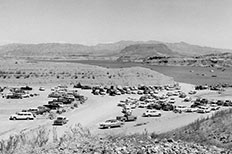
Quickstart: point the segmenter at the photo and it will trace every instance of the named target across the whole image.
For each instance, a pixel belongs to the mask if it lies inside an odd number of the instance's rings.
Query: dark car
[[[149,104],[147,107],[147,109],[155,109],[159,110],[162,109],[162,105],[158,103],[151,103],[153,104]]]
[[[37,106],[38,110],[36,113],[37,115],[41,115],[45,113],[47,113],[52,109],[50,109],[47,107],[43,106],[39,106],[38,108]]]
[[[51,110],[56,110],[60,108],[61,106],[58,104],[53,103],[44,105],[42,105],[50,109]]]
[[[68,118],[67,118],[64,116],[58,116],[56,120],[55,119],[53,125],[63,125],[67,123],[68,122]]]
[[[30,90],[34,89],[28,86],[24,86],[26,87],[22,87],[19,89],[24,90]]]
[[[20,94],[14,93],[12,94],[8,94],[6,97],[6,99],[22,99],[22,95]]]
[[[137,120],[137,117],[132,115],[126,115],[122,116],[117,116],[116,119],[120,121],[126,122],[130,121],[134,121]]]

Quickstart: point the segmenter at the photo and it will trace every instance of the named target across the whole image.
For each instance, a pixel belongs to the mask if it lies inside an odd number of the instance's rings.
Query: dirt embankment
[[[0,62],[1,67],[0,74],[0,82],[6,85],[12,83],[16,85],[25,85],[35,84],[39,85],[54,84],[74,84],[79,82],[83,84],[98,85],[119,85],[126,86],[131,85],[136,86],[139,84],[150,85],[154,85],[173,84],[173,78],[164,75],[146,68],[139,67],[125,68],[109,69],[111,68],[104,68],[97,66],[86,65],[74,63],[62,63],[36,62],[24,61],[8,60],[4,60]]]

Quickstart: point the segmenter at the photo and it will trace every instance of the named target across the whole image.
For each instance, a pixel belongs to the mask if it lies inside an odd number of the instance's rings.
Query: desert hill
[[[202,143],[210,145],[214,145],[220,147],[229,148],[227,149],[232,149],[232,133],[231,135],[232,128],[232,124],[231,120],[232,116],[232,110],[230,109],[228,110],[224,110],[217,112],[211,117],[198,120],[193,123],[182,128],[177,129],[173,131],[160,135],[162,137],[171,137],[176,140],[178,140],[178,139],[190,142]]]
[[[142,60],[146,59],[150,57],[173,57],[180,56],[180,54],[176,52],[174,52],[170,49],[169,49],[167,45],[163,44],[135,44],[137,45],[132,45],[128,46],[121,51],[120,54],[121,55],[119,59],[117,60],[122,61],[131,61]]]
[[[8,60],[1,60],[0,82],[3,83],[8,84],[12,83],[17,84],[62,84],[78,83],[90,85],[110,85],[133,86],[138,86],[138,84],[149,85],[160,85],[173,84],[174,82],[173,78],[164,75],[155,71],[149,70],[151,69],[141,67],[121,68],[105,68],[97,66],[87,65],[75,63],[66,63],[44,62],[36,62],[36,63],[24,60],[18,61],[16,65],[14,61]]]
[[[163,50],[165,51],[170,50],[173,52],[164,53],[164,54],[173,53],[178,53],[182,55],[188,56],[210,54],[213,53],[232,52],[232,50],[224,49],[220,49],[207,47],[203,47],[182,42],[178,43],[168,43],[156,41],[145,41],[147,42],[139,41],[120,41],[120,42],[104,44],[100,44],[92,46],[88,46],[79,44],[59,43],[52,43],[30,44],[11,44],[0,46],[0,52],[1,56],[6,57],[11,57],[24,58],[28,57],[33,58],[33,57],[38,58],[47,58],[47,59],[51,58],[62,59],[66,58],[77,59],[81,57],[88,59],[88,57],[117,57],[121,56],[120,52],[128,49],[128,46],[134,45],[136,46],[140,46],[148,44],[153,45],[162,44],[167,46],[168,49]],[[146,49],[148,48],[144,48],[144,50]]]

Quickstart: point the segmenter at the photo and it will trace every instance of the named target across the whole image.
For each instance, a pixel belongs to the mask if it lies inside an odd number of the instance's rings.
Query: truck
[[[136,121],[137,119],[137,117],[136,116],[124,114],[123,116],[117,116],[116,119],[120,121],[126,122],[131,121]]]

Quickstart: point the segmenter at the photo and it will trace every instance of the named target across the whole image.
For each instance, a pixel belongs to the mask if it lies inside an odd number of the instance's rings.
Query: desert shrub
[[[28,132],[22,132],[18,135],[16,135],[10,136],[8,140],[4,140],[0,141],[0,153],[3,154],[8,154],[23,153],[27,154],[28,153],[34,153],[38,150],[37,149],[42,147],[48,143],[49,139],[49,135],[50,131],[46,128],[44,127],[40,127],[36,129]]]

